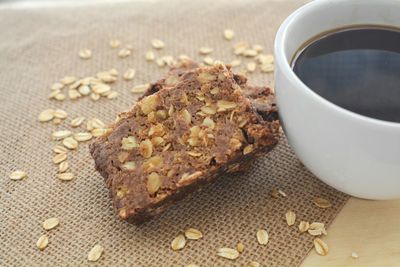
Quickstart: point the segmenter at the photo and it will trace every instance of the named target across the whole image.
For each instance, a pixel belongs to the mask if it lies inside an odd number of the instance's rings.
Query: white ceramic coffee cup
[[[324,182],[339,190],[354,196],[371,199],[383,199],[400,198],[400,123],[389,122],[371,118],[348,111],[326,100],[307,87],[295,74],[291,68],[290,63],[298,48],[313,37],[325,31],[346,26],[367,24],[388,25],[400,27],[400,1],[396,0],[316,0],[302,7],[289,16],[280,27],[275,40],[275,84],[279,111],[284,130],[292,147],[299,158],[307,168]]]

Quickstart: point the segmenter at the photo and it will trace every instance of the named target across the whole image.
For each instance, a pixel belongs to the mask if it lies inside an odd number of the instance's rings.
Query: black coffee
[[[373,118],[400,123],[400,29],[381,27],[367,27],[358,27],[346,28],[313,38],[304,49],[299,52],[292,65],[295,73],[308,87],[326,99],[348,110]]]

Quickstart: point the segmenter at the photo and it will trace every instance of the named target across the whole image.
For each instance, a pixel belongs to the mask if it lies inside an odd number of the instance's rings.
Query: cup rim
[[[332,4],[334,2],[345,2],[348,0],[338,0],[334,1],[328,0],[316,0],[302,6],[296,10],[286,18],[279,28],[274,42],[275,60],[280,69],[281,67],[281,72],[291,80],[295,82],[298,89],[302,90],[302,92],[315,101],[317,101],[339,113],[343,116],[346,116],[367,123],[371,123],[380,126],[392,127],[400,130],[400,122],[387,121],[366,116],[346,109],[333,103],[319,95],[306,85],[294,72],[290,65],[289,60],[286,56],[284,48],[288,38],[288,30],[299,15],[315,7],[324,5],[328,3]]]

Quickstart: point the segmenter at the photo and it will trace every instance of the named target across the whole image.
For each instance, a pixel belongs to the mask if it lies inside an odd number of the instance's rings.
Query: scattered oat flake
[[[69,165],[68,161],[64,161],[60,163],[59,166],[59,173],[62,173],[67,171],[69,167]]]
[[[91,139],[92,139],[92,134],[88,132],[78,132],[80,133],[75,133],[73,136],[76,141],[83,142],[87,141]]]
[[[100,99],[100,95],[96,93],[92,93],[91,92],[90,97],[93,101],[96,101]]]
[[[279,188],[278,193],[284,197],[287,197],[287,194],[285,192],[280,189]]]
[[[110,74],[114,76],[118,76],[118,73],[117,69],[113,68],[108,71],[109,73]]]
[[[53,149],[53,150],[55,153],[60,154],[66,153],[68,152],[68,148],[67,150],[64,146],[58,145],[56,145]]]
[[[256,69],[256,63],[254,62],[251,62],[247,63],[247,71],[252,72],[254,72]]]
[[[314,200],[314,203],[317,207],[325,209],[328,208],[332,207],[332,205],[330,201],[324,198],[318,197],[317,196]]]
[[[107,95],[107,99],[114,99],[118,97],[119,93],[115,91],[112,91]]]
[[[153,39],[151,42],[152,46],[156,49],[161,49],[165,47],[165,46],[164,42],[159,39]]]
[[[352,252],[351,255],[351,257],[355,259],[359,258],[359,256],[356,252]]]
[[[205,55],[209,54],[213,52],[213,49],[209,47],[202,47],[199,49],[199,53],[203,55]]]
[[[94,137],[98,137],[103,135],[109,132],[111,130],[108,128],[106,129],[93,129],[91,132]]]
[[[230,64],[232,67],[236,67],[240,65],[241,64],[241,60],[237,59],[236,59],[232,61],[231,60]]]
[[[289,226],[291,226],[295,224],[296,216],[296,214],[292,211],[289,210],[285,215],[286,221]]]
[[[95,129],[104,129],[105,127],[104,121],[103,123],[100,119],[96,118],[92,118],[90,121],[91,126]]]
[[[111,48],[114,48],[112,49],[119,47],[121,43],[120,41],[116,39],[111,39],[113,40],[110,40],[109,44]]]
[[[302,233],[308,231],[310,225],[309,222],[305,221],[301,221],[299,224],[299,231]]]
[[[135,69],[131,68],[129,68],[124,72],[123,77],[126,80],[131,80],[135,77],[135,73],[136,73]]]
[[[70,136],[72,133],[71,131],[67,130],[59,130],[61,131],[56,131],[52,133],[52,138],[55,140],[60,140]]]
[[[53,162],[54,164],[58,164],[66,160],[67,158],[67,154],[65,153],[60,153],[53,157]]]
[[[76,81],[76,77],[72,76],[65,76],[65,77],[61,79],[61,83],[65,84],[63,85],[68,85],[74,83]]]
[[[238,258],[239,256],[239,252],[235,249],[224,247],[223,248],[219,248],[217,251],[217,255],[224,258],[234,260]]]
[[[78,146],[78,142],[72,137],[68,137],[64,139],[63,138],[62,144],[63,142],[63,145],[69,149],[73,150],[77,148]]]
[[[57,175],[58,179],[62,180],[63,181],[69,181],[73,179],[74,178],[74,174],[65,172],[66,173],[60,173]]]
[[[252,49],[258,52],[260,52],[264,49],[263,46],[262,46],[258,44],[254,44],[252,47]]]
[[[47,236],[48,235],[42,235],[38,240],[36,244],[37,246],[40,250],[44,250],[47,246],[49,242],[49,240]]]
[[[232,40],[235,34],[233,30],[229,29],[225,29],[223,33],[225,39],[228,40]]]
[[[84,50],[80,50],[79,53],[79,57],[82,59],[90,59],[92,55],[92,51],[89,49],[82,49]]]
[[[163,58],[157,58],[156,60],[156,64],[160,67],[164,67],[165,65],[165,60],[164,62]]]
[[[255,261],[251,261],[249,264],[249,267],[260,267],[261,266],[260,263],[259,263]]]
[[[59,224],[59,219],[54,217],[52,218],[46,219],[43,223],[43,228],[46,230],[50,230],[58,226]]]
[[[192,228],[190,228],[186,230],[185,233],[186,238],[192,240],[197,240],[202,238],[203,236],[202,232],[199,231],[199,230]]]
[[[104,248],[100,245],[96,244],[90,251],[88,254],[88,259],[89,261],[94,262],[98,260],[101,256],[104,250]]]
[[[155,58],[155,54],[151,51],[147,51],[145,55],[145,59],[148,61],[153,61]]]
[[[68,115],[69,114],[65,111],[61,109],[56,109],[53,114],[54,116],[54,117],[62,119],[65,119]]]
[[[328,253],[328,246],[323,240],[319,238],[315,238],[313,242],[314,243],[314,247],[317,253],[322,256],[326,256]]]
[[[52,122],[53,122],[54,125],[58,125],[62,123],[62,119],[58,118],[54,118]]]
[[[203,57],[203,62],[208,65],[213,65],[214,63],[214,62],[213,58],[209,57],[205,57],[204,59]]]
[[[70,125],[70,126],[74,128],[78,127],[84,122],[85,118],[81,116],[79,117],[77,117],[71,120]]]
[[[245,248],[243,243],[239,242],[236,247],[237,251],[240,253],[242,253],[244,251],[244,247]]]
[[[47,109],[45,110],[40,113],[38,118],[40,122],[47,122],[53,119],[54,117],[54,110],[52,109]]]
[[[127,48],[125,48],[121,49],[118,53],[118,56],[121,58],[125,58],[129,56],[131,54],[131,50]]]
[[[20,180],[26,177],[27,175],[27,173],[23,171],[19,170],[15,170],[17,171],[13,171],[9,176],[10,179],[13,180]]]
[[[267,244],[269,240],[269,236],[266,230],[262,229],[261,229],[257,231],[257,235],[256,233],[258,243],[262,245],[266,245]]]
[[[274,70],[274,65],[270,64],[261,64],[260,68],[262,72],[267,73],[273,72]]]
[[[180,234],[182,235],[178,235],[176,238],[175,237],[171,243],[171,247],[174,251],[183,249],[186,244],[186,240],[184,235]]]
[[[62,101],[66,99],[64,98],[66,98],[64,94],[60,93],[58,95],[57,93],[54,97],[54,99],[59,100],[57,101]]]
[[[57,83],[52,84],[50,88],[52,89],[50,90],[61,90],[64,86],[64,84],[59,82],[55,82]]]
[[[134,86],[131,90],[131,92],[136,94],[137,93],[143,93],[149,88],[150,84],[146,83],[148,84],[142,84]]]

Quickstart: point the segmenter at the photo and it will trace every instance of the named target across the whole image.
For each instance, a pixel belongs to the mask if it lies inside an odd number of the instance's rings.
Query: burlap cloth
[[[151,48],[150,40],[156,37],[165,41],[166,48],[156,54],[177,56],[182,53],[198,59],[198,48],[205,45],[214,48],[213,57],[226,61],[234,59],[230,43],[221,38],[223,29],[232,28],[236,31],[235,41],[243,40],[264,45],[266,52],[272,52],[273,37],[282,19],[306,1],[209,1],[141,1],[111,5],[60,8],[0,10],[0,163],[1,178],[0,185],[0,266],[183,266],[192,262],[202,266],[245,266],[251,260],[259,261],[264,266],[298,266],[312,247],[312,236],[298,233],[297,226],[288,227],[283,216],[290,209],[296,212],[298,219],[331,223],[346,201],[348,197],[322,183],[305,169],[292,152],[284,138],[273,152],[255,162],[254,167],[246,174],[223,177],[211,187],[188,198],[147,224],[137,227],[118,220],[114,215],[108,193],[101,177],[94,169],[86,144],[80,145],[78,151],[69,153],[70,170],[77,175],[73,182],[61,182],[56,178],[57,168],[52,162],[54,141],[49,137],[54,129],[70,129],[67,122],[78,115],[88,118],[97,117],[111,123],[117,112],[129,108],[135,97],[128,90],[135,84],[153,81],[167,71],[145,61],[144,53]],[[94,102],[87,98],[76,101],[66,100],[62,102],[48,100],[49,86],[66,75],[87,76],[114,67],[121,72],[132,66],[138,71],[134,82],[127,82],[120,79],[114,87],[121,94],[117,99]],[[204,234],[204,239],[190,242],[182,251],[175,252],[170,249],[171,240],[187,227],[199,228]],[[69,112],[68,121],[58,126],[49,123],[41,124],[36,119],[41,110],[58,107]],[[59,227],[48,232],[50,244],[43,252],[36,248],[36,240],[44,233],[41,222],[50,217],[58,217],[61,222]],[[216,250],[221,247],[234,247],[239,241],[245,244],[245,251],[235,262],[217,257]],[[125,44],[133,44],[133,55],[125,59],[118,58],[115,50],[111,50],[108,43],[111,38],[118,38]],[[97,243],[106,248],[102,258],[96,263],[89,264],[87,257],[89,250]],[[315,196],[322,196],[332,200],[333,208],[325,210],[317,209],[311,202]],[[268,246],[259,246],[254,235],[259,228],[266,228],[271,236]],[[7,175],[16,168],[28,172],[28,178],[22,181],[11,181]],[[257,73],[250,76],[251,83],[269,84],[272,76]],[[81,48],[92,48],[93,58],[85,62],[76,55]],[[273,188],[281,188],[288,196],[272,199],[270,193]]]

